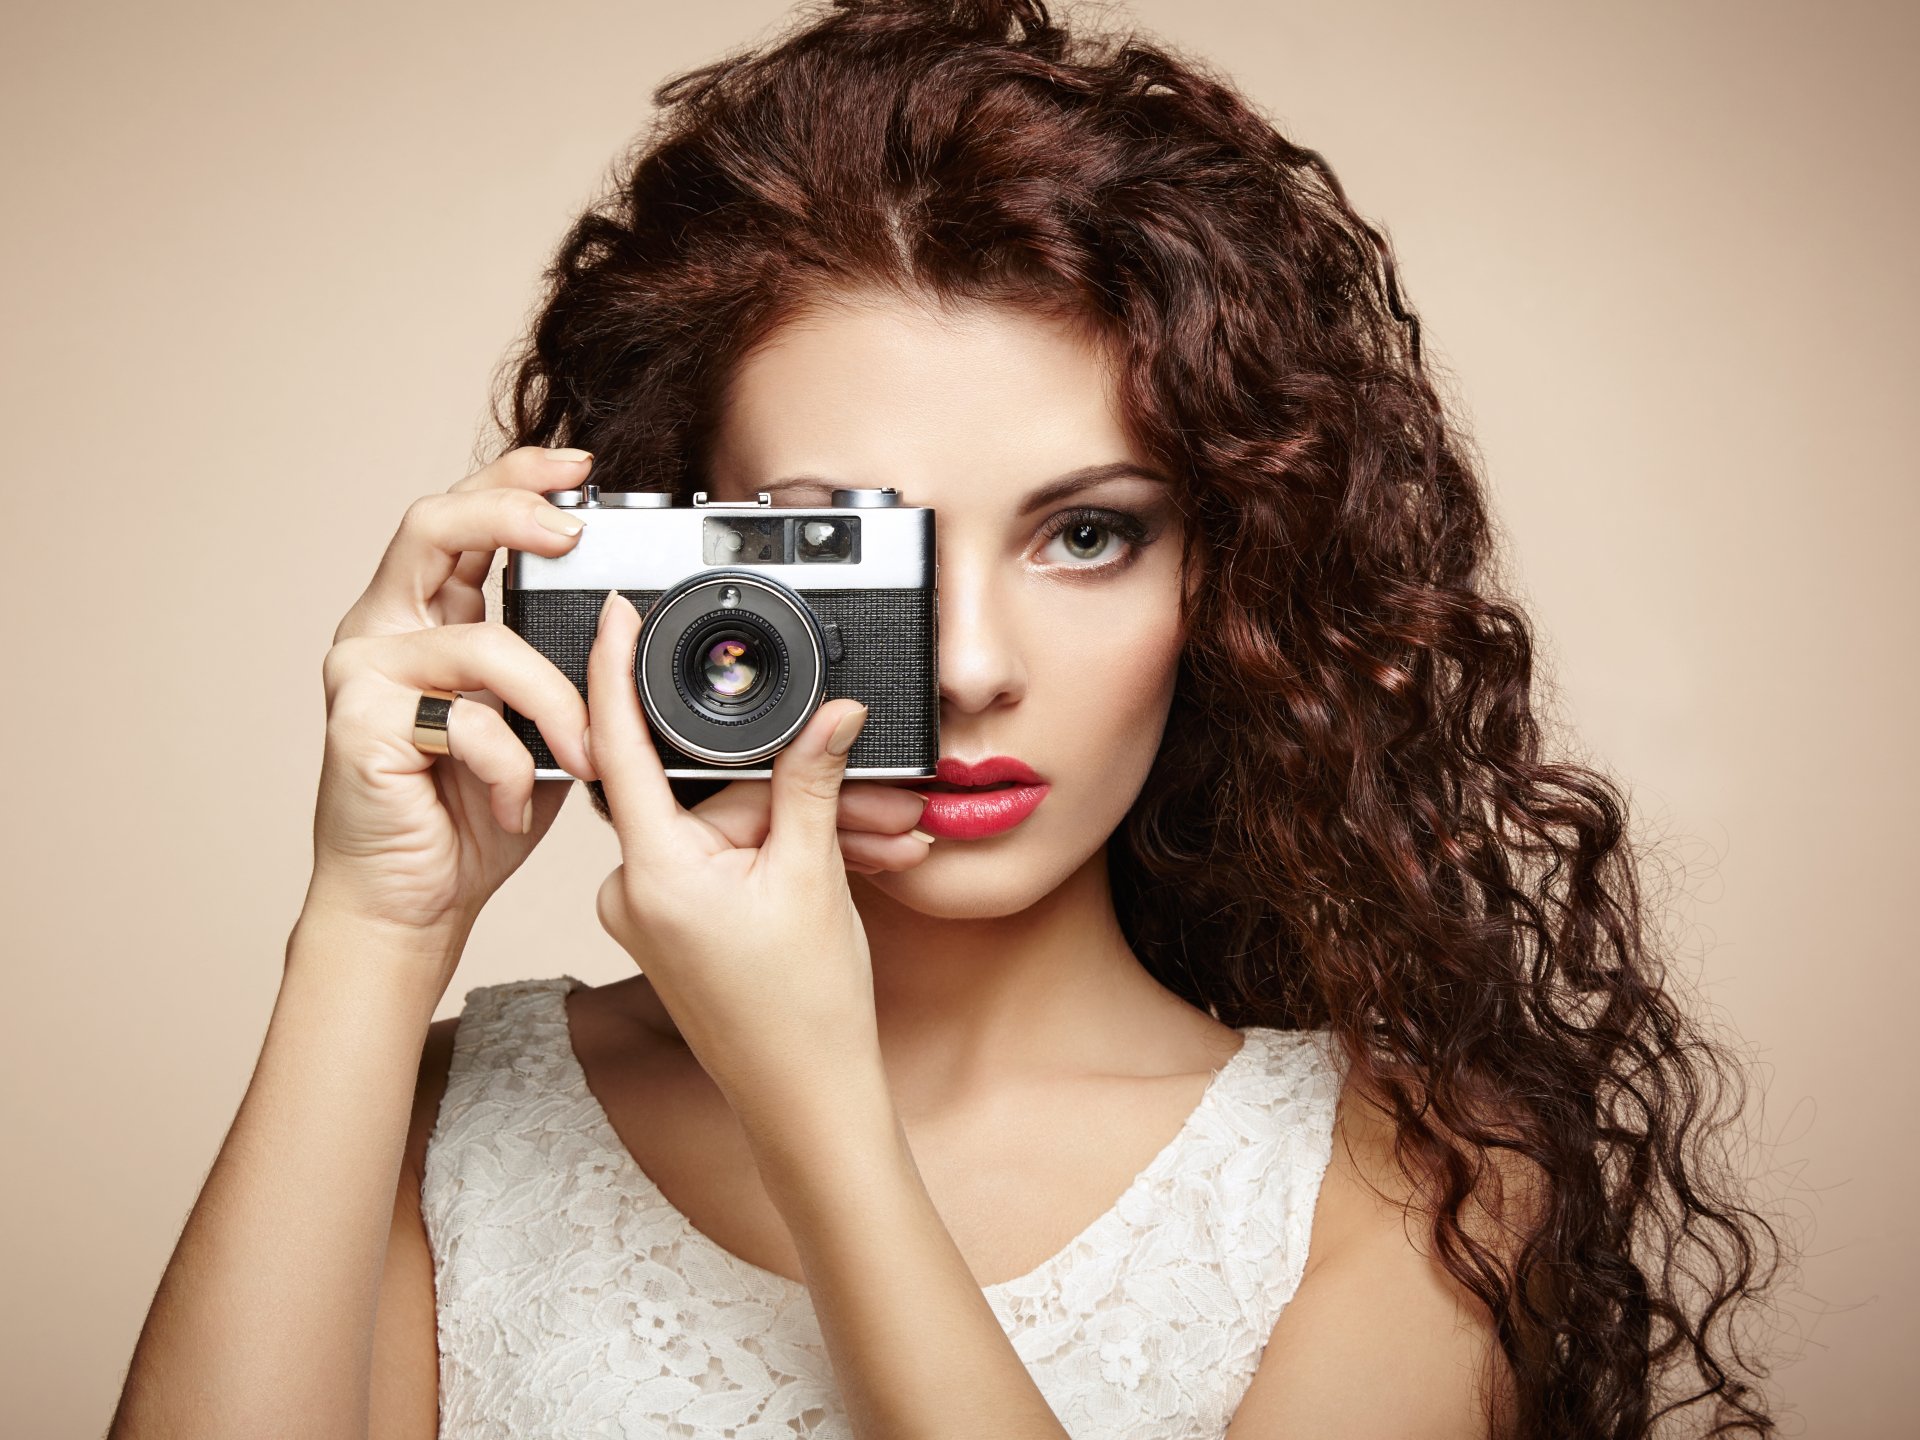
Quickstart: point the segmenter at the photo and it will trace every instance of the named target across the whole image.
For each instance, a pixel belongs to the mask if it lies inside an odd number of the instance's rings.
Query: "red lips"
[[[997,789],[972,789],[965,791],[928,790],[929,801],[919,821],[919,828],[939,838],[980,839],[1003,832],[1023,821],[1045,797],[1051,787],[1029,767],[1013,757],[997,756],[970,763],[953,757],[942,757],[937,763],[937,783],[965,787],[1003,786]]]
[[[1040,784],[1040,777],[1028,766],[1013,757],[997,756],[970,763],[954,757],[943,756],[938,761],[936,778],[941,782],[959,786],[976,787],[1011,781],[1023,784]]]

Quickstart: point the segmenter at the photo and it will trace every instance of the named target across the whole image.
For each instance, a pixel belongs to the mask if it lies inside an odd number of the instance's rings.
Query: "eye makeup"
[[[1083,527],[1103,531],[1124,541],[1126,545],[1124,553],[1117,558],[1082,564],[1070,562],[1049,567],[1070,574],[1109,574],[1128,568],[1155,536],[1155,532],[1141,516],[1127,511],[1104,507],[1081,506],[1060,512],[1048,520],[1042,536],[1048,542]]]

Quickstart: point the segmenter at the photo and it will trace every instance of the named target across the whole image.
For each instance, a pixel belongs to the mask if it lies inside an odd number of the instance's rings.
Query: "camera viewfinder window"
[[[859,518],[818,516],[793,519],[795,559],[804,563],[856,563],[859,558]]]

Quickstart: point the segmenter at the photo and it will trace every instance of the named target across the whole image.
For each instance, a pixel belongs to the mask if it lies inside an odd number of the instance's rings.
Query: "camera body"
[[[586,665],[607,591],[621,590],[644,617],[634,661],[634,680],[654,744],[669,778],[719,779],[771,776],[772,761],[824,701],[846,696],[866,704],[869,717],[848,756],[848,777],[933,778],[939,757],[936,576],[933,509],[901,505],[895,489],[835,489],[828,507],[774,507],[765,491],[750,502],[710,502],[702,491],[685,507],[661,492],[603,492],[591,485],[545,496],[587,522],[572,549],[558,558],[510,550],[504,578],[503,621],[549,659],[586,695]],[[503,718],[533,754],[539,779],[567,779],[533,721],[507,706]]]

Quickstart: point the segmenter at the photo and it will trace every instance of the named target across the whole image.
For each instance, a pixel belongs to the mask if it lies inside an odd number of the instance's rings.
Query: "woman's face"
[[[1133,802],[1154,759],[1168,712],[1183,638],[1179,620],[1181,522],[1170,495],[1126,434],[1102,354],[1070,327],[1026,311],[982,306],[945,314],[876,295],[815,309],[780,330],[736,370],[716,434],[706,484],[714,500],[743,500],[768,490],[777,506],[827,505],[833,487],[897,487],[903,503],[937,510],[941,757],[969,762],[1009,756],[1031,768],[1048,788],[1041,802],[1012,827],[966,839],[964,816],[945,827],[926,860],[910,871],[861,877],[917,912],[950,918],[1012,915],[1044,897],[1100,850]],[[1074,473],[1095,467],[1111,472],[1074,485]]]

